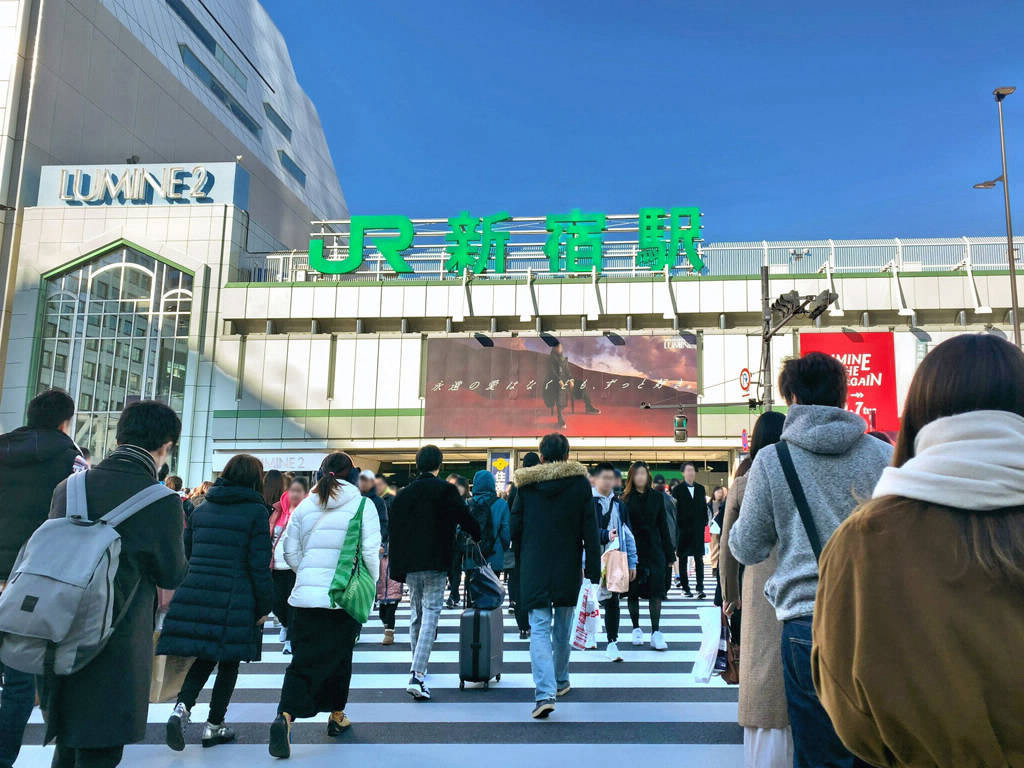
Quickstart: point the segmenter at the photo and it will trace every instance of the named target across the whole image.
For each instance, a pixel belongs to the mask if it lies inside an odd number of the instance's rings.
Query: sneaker
[[[431,700],[431,694],[424,681],[412,676],[405,691],[410,694],[414,699],[421,700]]]
[[[687,588],[686,587],[683,591],[686,598],[692,599],[694,596],[691,590]]]
[[[387,628],[389,629],[385,629],[384,636],[382,640],[382,645],[387,646],[394,644],[394,629]]]
[[[283,652],[282,650],[283,655],[292,655],[292,649],[290,641],[285,641],[284,643]]]
[[[558,697],[562,697],[566,695],[571,691],[571,687],[570,683],[566,682],[562,687],[558,688],[556,695]]]
[[[585,646],[585,650],[595,650],[599,647],[596,638],[596,637],[591,636],[588,640]]]
[[[184,731],[190,720],[190,711],[183,703],[178,702],[175,706],[172,714],[167,723],[166,730],[166,743],[168,747],[175,751],[184,751],[185,745]]]
[[[657,651],[663,651],[667,650],[667,643],[659,630],[652,633],[650,642],[651,648]]]
[[[531,635],[531,631],[529,630],[520,630],[520,639],[523,640],[529,639]]]
[[[701,591],[697,593],[697,599],[702,600],[706,599],[706,595],[705,592]]]
[[[283,643],[287,642],[288,639],[287,634],[287,629],[283,625],[280,629],[278,642]]]
[[[214,724],[207,722],[204,731],[202,739],[202,747],[207,748],[226,743],[233,742],[236,738],[235,732],[224,723],[218,724]]]
[[[555,709],[555,701],[552,699],[548,699],[537,702],[531,714],[532,719],[546,719]]]
[[[290,757],[291,737],[291,720],[283,713],[278,715],[271,725],[268,749],[271,756],[277,758],[286,759]]]
[[[616,642],[612,642],[609,642],[606,651],[606,656],[610,662],[620,662],[624,660],[620,653]]]
[[[343,711],[339,712],[332,712],[327,723],[327,735],[331,738],[336,738],[351,727],[351,721],[347,717]]]
[[[644,638],[643,631],[638,628],[632,631],[631,639],[632,645],[636,646],[640,646],[644,644]]]

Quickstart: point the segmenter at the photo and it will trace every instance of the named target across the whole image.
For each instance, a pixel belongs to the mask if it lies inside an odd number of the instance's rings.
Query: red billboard
[[[427,344],[424,431],[426,437],[536,437],[558,430],[569,436],[672,437],[674,407],[685,406],[691,436],[699,433],[696,416],[697,357],[695,344],[679,336],[583,336],[555,338],[547,335],[541,337],[428,339]]]
[[[816,351],[832,355],[846,366],[849,376],[849,386],[847,409],[857,413],[865,419],[869,429],[895,433],[899,429],[893,333],[859,333],[850,331],[839,333],[805,333],[800,335],[801,356]]]

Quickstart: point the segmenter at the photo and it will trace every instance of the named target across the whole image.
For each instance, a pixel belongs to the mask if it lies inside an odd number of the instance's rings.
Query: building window
[[[282,150],[278,150],[278,154],[282,165],[299,183],[303,188],[306,182],[306,175],[302,170],[288,154]]]
[[[77,403],[74,440],[100,458],[113,449],[118,414],[127,402],[152,398],[168,404],[180,414],[184,411],[189,331],[192,312],[193,277],[130,248],[118,248],[81,267],[47,280],[45,286],[43,334],[37,379],[38,392],[57,386],[69,392]]]
[[[189,29],[210,52],[244,91],[247,87],[247,78],[241,70],[230,58],[209,32],[192,12],[187,8],[182,0],[166,0],[171,9],[175,12]]]
[[[194,54],[189,47],[183,44],[179,44],[179,48],[182,59],[187,68],[194,73],[246,128],[257,138],[261,137],[262,127],[244,108],[238,101]]]
[[[278,112],[268,103],[264,102],[264,110],[268,119],[271,123],[284,137],[290,141],[292,136],[292,129],[284,120]]]

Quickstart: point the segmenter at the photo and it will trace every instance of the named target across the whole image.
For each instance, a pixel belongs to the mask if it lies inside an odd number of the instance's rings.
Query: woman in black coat
[[[257,458],[243,454],[230,459],[219,479],[207,493],[205,503],[195,509],[185,533],[185,547],[189,560],[189,571],[181,587],[177,589],[164,622],[156,653],[196,659],[188,672],[167,727],[167,745],[177,752],[185,749],[184,731],[198,696],[216,665],[218,669],[203,737],[203,747],[232,741],[236,735],[223,721],[237,678],[240,662],[260,659],[262,625],[271,609],[274,594],[270,568],[271,547],[266,509],[262,494],[263,466]]]
[[[667,591],[667,572],[674,558],[663,495],[652,488],[651,477],[646,462],[638,461],[631,466],[628,473],[623,500],[627,513],[627,518],[636,543],[638,559],[636,579],[631,583],[628,598],[628,607],[633,627],[632,645],[643,645],[643,633],[640,627],[640,599],[648,599],[652,628],[650,643],[652,648],[661,651],[668,648],[660,630],[661,605]]]

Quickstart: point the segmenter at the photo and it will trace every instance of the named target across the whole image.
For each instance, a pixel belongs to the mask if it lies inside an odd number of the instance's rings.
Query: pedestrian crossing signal
[[[674,442],[686,442],[688,439],[688,420],[686,416],[682,414],[677,414],[674,418]]]

